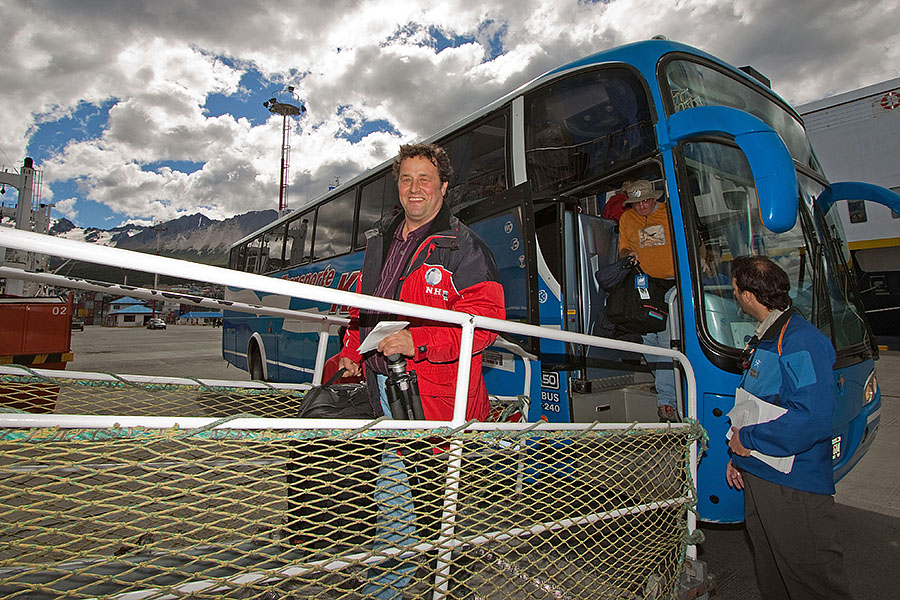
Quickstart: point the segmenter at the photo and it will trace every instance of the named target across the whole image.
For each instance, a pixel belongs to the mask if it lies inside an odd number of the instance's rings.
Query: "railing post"
[[[320,330],[315,364],[312,382],[312,385],[320,385],[322,382],[322,378],[325,359],[326,361],[327,346],[329,335],[329,325],[327,322],[323,322]]]
[[[439,537],[436,545],[438,554],[435,569],[434,589],[431,600],[439,600],[447,596],[451,576],[453,544],[445,544],[446,540],[452,540],[455,533],[455,524],[457,509],[459,486],[462,474],[463,439],[458,437],[451,440],[447,469],[446,485]]]
[[[452,423],[455,428],[466,422],[469,384],[475,328],[471,316],[462,326],[457,378]]]
[[[667,297],[669,316],[667,327],[669,328],[670,342],[675,342],[680,352],[684,351],[680,333],[681,315],[679,311],[678,294],[677,289]],[[684,416],[692,419],[697,420],[697,408],[696,393],[690,389],[694,378],[690,377],[686,401],[683,397],[681,405],[684,409]],[[690,476],[696,489],[698,459],[697,455],[698,445],[696,441],[689,446],[689,468]],[[673,371],[675,382],[676,395],[680,396],[683,389],[681,372],[684,367],[680,359],[673,359]],[[690,509],[687,514],[687,527],[689,535],[693,536],[696,526],[696,513]],[[688,545],[686,551],[687,557],[694,560],[698,557],[696,545]],[[676,362],[681,367],[677,369]]]

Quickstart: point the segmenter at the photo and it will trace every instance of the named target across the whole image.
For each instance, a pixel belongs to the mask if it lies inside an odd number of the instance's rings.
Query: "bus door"
[[[578,325],[583,333],[594,335],[601,335],[605,333],[602,320],[607,295],[607,291],[599,285],[597,278],[593,275],[602,267],[616,261],[617,249],[617,229],[614,221],[587,214],[577,214],[578,237],[581,241],[579,252],[580,273],[577,283],[581,300],[580,305],[581,313]],[[574,318],[568,319],[574,326]]]
[[[533,208],[528,184],[523,184],[490,198],[466,203],[454,208],[457,217],[474,231],[487,245],[491,251],[498,268],[505,299],[506,320],[532,324],[539,323],[539,297],[547,298],[547,285],[539,275],[537,266]],[[526,395],[532,399],[527,411],[533,421],[544,413],[538,390],[540,381],[539,340],[519,336],[505,335],[497,343],[483,352],[484,377],[490,394],[502,396]],[[548,416],[560,414],[551,405]]]
[[[649,388],[654,380],[647,367],[641,363],[641,355],[603,348],[570,344],[566,349],[568,375],[570,416],[572,422],[594,422],[657,421],[656,396]],[[599,270],[617,262],[618,230],[616,222],[583,212],[579,209],[567,209],[563,215],[563,237],[565,241],[565,294],[565,328],[569,331],[604,337],[614,337],[640,343],[641,336],[614,330],[605,317],[608,291],[601,286],[596,276]]]

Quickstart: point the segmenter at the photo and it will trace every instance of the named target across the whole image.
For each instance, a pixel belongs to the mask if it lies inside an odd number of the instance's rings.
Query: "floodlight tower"
[[[288,86],[271,98],[263,103],[270,113],[279,115],[283,117],[282,136],[282,149],[279,196],[279,215],[284,213],[287,209],[289,160],[290,146],[289,142],[290,132],[288,117],[296,117],[307,111],[305,105],[294,92],[294,86]]]

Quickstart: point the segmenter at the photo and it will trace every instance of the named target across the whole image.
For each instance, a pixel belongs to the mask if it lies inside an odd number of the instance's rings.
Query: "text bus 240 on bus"
[[[793,305],[833,341],[838,357],[834,369],[836,407],[833,438],[835,478],[843,476],[866,451],[879,424],[881,401],[874,370],[877,352],[856,291],[840,221],[830,208],[846,194],[899,207],[900,197],[882,188],[845,183],[832,189],[817,161],[797,113],[755,78],[697,49],[664,40],[651,40],[600,52],[547,73],[430,139],[447,149],[456,174],[446,197],[454,212],[490,245],[500,271],[505,293],[507,319],[581,333],[610,335],[602,326],[606,293],[594,278],[598,268],[616,261],[617,222],[601,218],[605,204],[628,181],[644,179],[666,193],[673,235],[676,287],[669,324],[674,345],[690,359],[698,384],[698,418],[710,435],[709,448],[699,463],[698,508],[703,520],[734,522],[744,518],[741,493],[728,488],[723,474],[728,457],[724,438],[740,372],[737,359],[756,325],[737,308],[730,285],[730,262],[735,256],[756,253],[772,256],[791,276]],[[231,268],[353,291],[362,265],[366,231],[400,208],[388,161],[364,173],[233,245],[230,257]],[[549,340],[513,339],[484,352],[485,377],[490,393],[507,396],[522,393],[526,371],[521,356],[535,356],[527,418],[556,421],[656,421],[653,379],[640,356],[586,348]],[[289,382],[311,381],[318,342],[318,327],[280,318],[226,313],[223,330],[224,358],[262,379]],[[338,315],[342,308],[230,289],[228,298]],[[338,351],[336,335],[331,338],[329,355]]]

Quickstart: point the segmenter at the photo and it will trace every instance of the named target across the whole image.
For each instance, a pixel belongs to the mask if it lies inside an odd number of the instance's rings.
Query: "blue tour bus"
[[[756,325],[739,311],[730,288],[730,261],[739,254],[758,253],[773,257],[791,276],[793,304],[833,341],[838,357],[834,369],[837,405],[833,437],[835,478],[843,476],[865,453],[879,425],[881,402],[874,369],[878,353],[861,305],[841,224],[832,207],[837,200],[850,198],[900,206],[900,197],[880,187],[848,182],[830,185],[815,157],[797,113],[756,78],[692,47],[655,38],[598,53],[550,71],[429,139],[448,150],[455,172],[447,198],[455,213],[489,243],[502,274],[508,319],[581,333],[612,336],[603,319],[605,295],[594,277],[598,268],[616,260],[617,222],[602,217],[606,203],[626,181],[644,178],[666,193],[674,240],[677,286],[670,319],[674,345],[690,359],[698,383],[698,417],[711,439],[698,470],[698,514],[707,521],[736,522],[743,519],[743,497],[725,484],[727,416],[739,378],[738,356]],[[656,421],[652,374],[639,356],[547,340],[508,339],[484,352],[484,372],[491,394],[521,395],[526,372],[531,373],[528,421],[543,417],[553,422]],[[381,218],[399,210],[396,186],[387,161],[232,245],[230,268],[346,290],[356,289],[367,232]],[[223,357],[258,379],[288,382],[311,381],[316,356],[318,324],[226,312],[223,329]],[[228,299],[336,315],[344,308],[230,289]],[[521,356],[533,358],[527,372]],[[334,335],[328,353],[339,349]]]

